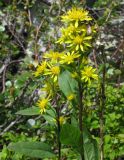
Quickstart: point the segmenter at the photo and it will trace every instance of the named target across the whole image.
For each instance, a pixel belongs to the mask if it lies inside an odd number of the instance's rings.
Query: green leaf
[[[41,142],[16,142],[18,143],[13,143],[9,144],[8,149],[16,152],[30,157],[41,158],[48,158],[55,157],[55,154],[52,153],[51,148],[49,145]]]
[[[43,114],[45,115],[43,115],[44,118],[49,124],[54,125],[55,125],[55,119],[52,117],[48,115]]]
[[[34,115],[39,115],[40,113],[40,109],[37,107],[33,107],[29,108],[26,109],[22,110],[21,110],[17,112],[16,113],[16,114],[23,115],[31,116]]]
[[[68,123],[64,124],[61,130],[60,139],[61,137],[61,142],[66,145],[70,145],[80,153],[80,131],[78,127],[71,125],[73,124],[66,124]],[[85,160],[99,160],[98,148],[97,145],[96,140],[93,139],[90,134],[84,126],[83,132],[84,148],[84,150]]]
[[[52,117],[55,118],[56,116],[56,111],[52,108],[53,109],[46,110],[46,113]]]
[[[3,160],[7,158],[8,152],[7,154],[7,149],[6,145],[4,145],[2,151],[0,153],[0,159]]]
[[[85,160],[99,160],[99,155],[98,148],[96,140],[91,137],[91,135],[86,128],[85,126],[83,132],[84,147],[84,152]]]
[[[16,78],[17,80],[15,84],[15,87],[19,88],[23,86],[27,80],[27,78],[28,80],[30,76],[31,78],[31,73],[28,71],[23,71],[23,74],[21,76],[19,75],[18,74]]]
[[[66,97],[73,93],[76,93],[77,92],[78,84],[76,80],[72,78],[71,73],[67,70],[65,71],[61,74],[60,74],[58,79],[59,85],[60,88]]]
[[[78,148],[80,136],[80,132],[79,128],[70,124],[67,123],[63,125],[61,131],[60,138],[62,143],[66,145],[70,145],[74,147],[74,148],[77,147]]]

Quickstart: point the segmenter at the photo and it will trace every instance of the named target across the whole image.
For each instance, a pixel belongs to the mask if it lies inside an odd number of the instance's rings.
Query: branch
[[[7,65],[4,66],[4,67],[2,79],[2,93],[6,92],[5,91],[5,85],[6,77]]]
[[[42,24],[43,24],[45,19],[43,18],[40,23],[39,26],[36,26],[36,31],[35,42],[35,46],[34,50],[35,54],[35,61],[39,60],[38,59],[38,38],[40,30],[42,26]]]
[[[117,48],[113,54],[112,57],[114,57],[118,52],[122,47],[123,49],[124,44],[124,40],[122,40],[119,44]]]
[[[19,34],[18,36],[15,32],[14,34],[15,25],[9,20],[9,17],[8,12],[6,16],[7,17],[3,17],[5,22],[7,23],[7,28],[8,26],[9,31],[12,35],[17,41],[18,45],[22,48],[23,52],[26,53],[26,50],[21,40],[20,39]],[[10,24],[11,24],[11,25],[10,26]],[[21,38],[22,38],[22,37],[21,36]]]
[[[19,38],[19,36],[14,33],[10,27],[11,26],[8,26],[9,30],[13,36],[17,41],[20,47],[23,49],[24,53],[26,53],[26,50],[23,44]]]
[[[18,116],[15,120],[10,123],[3,131],[3,132],[0,133],[0,137],[1,136],[11,128],[17,123],[18,123],[21,118],[21,116]]]
[[[32,22],[30,9],[28,9],[28,17],[30,25],[31,26],[32,26]]]

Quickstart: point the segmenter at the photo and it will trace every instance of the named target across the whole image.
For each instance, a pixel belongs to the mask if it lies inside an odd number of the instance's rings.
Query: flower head
[[[70,101],[72,101],[75,97],[76,96],[72,93],[73,94],[71,94],[66,98]]]
[[[45,53],[43,57],[43,58],[51,60],[53,62],[57,62],[61,56],[62,54],[58,52],[50,51],[49,53]]]
[[[98,75],[94,73],[96,70],[95,68],[94,70],[92,66],[86,66],[85,68],[84,66],[84,70],[80,73],[82,73],[82,78],[81,78],[84,82],[88,82],[89,86],[91,83],[91,79],[99,80],[98,79]]]
[[[51,73],[54,75],[58,75],[60,73],[60,69],[59,66],[53,66],[51,69]]]
[[[69,40],[64,43],[71,44],[67,47],[73,47],[77,52],[79,50],[84,51],[87,47],[91,47],[91,41],[92,37],[91,36],[87,36],[86,33],[84,33],[81,35],[72,36],[71,35],[70,40]]]
[[[83,65],[87,65],[89,61],[88,57],[83,57],[82,59],[82,63]]]
[[[66,120],[67,119],[63,116],[61,116],[60,115],[59,120],[60,125],[64,124]]]
[[[62,35],[61,36],[57,42],[58,43],[62,44],[63,42],[67,41],[69,37],[72,33],[77,32],[77,30],[74,25],[70,24],[67,28],[63,28],[61,29],[61,33]]]
[[[60,67],[57,65],[53,65],[49,63],[50,64],[47,64],[48,67],[45,71],[44,75],[51,75],[51,79],[52,77],[55,83],[56,82],[58,78],[58,76],[60,73]]]
[[[60,44],[64,43],[64,42],[69,40],[71,35],[75,35],[77,33],[87,32],[87,27],[84,25],[80,26],[76,28],[73,24],[70,24],[68,27],[64,28],[61,29],[61,36],[56,43],[60,43]]]
[[[88,11],[78,8],[72,8],[72,9],[68,11],[66,15],[62,16],[62,21],[67,22],[74,22],[75,23],[75,27],[78,27],[78,23],[84,21],[89,21],[93,19],[88,15]]]
[[[38,100],[38,101],[36,105],[40,108],[40,112],[42,115],[42,113],[46,112],[46,108],[48,104],[48,99],[46,98],[45,98]]]
[[[78,58],[80,55],[81,54],[76,53],[73,51],[72,53],[68,52],[64,55],[61,57],[60,63],[62,64],[66,63],[64,64],[69,64],[74,62],[74,60]]]
[[[47,66],[47,62],[45,61],[44,61],[39,65],[37,67],[35,73],[34,72],[35,77],[37,77],[42,74],[43,74]]]
[[[71,77],[74,78],[78,78],[78,73],[74,71],[74,72],[71,73]]]

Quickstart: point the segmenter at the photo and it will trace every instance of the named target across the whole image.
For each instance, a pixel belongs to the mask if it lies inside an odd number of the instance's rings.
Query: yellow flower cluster
[[[62,44],[64,43],[71,52],[65,54],[60,62],[63,64],[67,64],[67,65],[75,61],[76,64],[76,61],[74,60],[78,59],[78,63],[74,66],[80,66],[75,68],[72,73],[72,77],[77,79],[81,79],[84,84],[90,85],[92,80],[94,79],[97,80],[98,78],[97,74],[94,72],[97,70],[92,68],[94,67],[90,66],[88,58],[88,53],[87,51],[89,47],[92,47],[92,41],[94,33],[96,33],[96,25],[91,25],[90,21],[92,21],[92,19],[89,15],[88,11],[85,10],[80,8],[76,8],[74,7],[61,17],[63,22],[66,22],[66,28],[62,28],[61,31],[61,36],[57,42],[58,43]],[[78,70],[75,69],[78,68]],[[79,63],[80,60],[80,65]]]
[[[92,42],[95,31],[96,33],[95,25],[91,25],[92,18],[89,15],[88,11],[85,10],[80,8],[71,8],[73,9],[69,10],[66,14],[61,17],[63,22],[66,22],[66,27],[61,28],[61,36],[56,43],[60,43],[58,44],[63,45],[67,48],[66,49],[65,51],[60,53],[60,52],[53,51],[51,50],[43,55],[42,63],[39,64],[36,69],[35,74],[34,72],[35,77],[43,77],[44,81],[44,84],[42,89],[41,90],[46,92],[46,97],[41,99],[37,102],[37,104],[40,108],[40,112],[43,113],[46,111],[46,108],[50,99],[54,97],[54,93],[58,88],[58,77],[63,69],[65,68],[71,70],[72,74],[71,74],[73,79],[74,78],[78,80],[80,79],[84,85],[90,85],[93,79],[97,80],[99,76],[95,73],[96,69],[95,69],[91,66],[90,66],[88,57],[89,53],[88,49],[92,47]],[[67,98],[68,101],[72,101],[75,97],[75,96],[72,92]],[[61,118],[59,123],[63,123],[63,118]]]
[[[80,56],[81,55],[77,52],[72,51],[72,52],[61,53],[52,51],[48,52],[50,53],[45,53],[43,57],[44,61],[43,59],[42,63],[37,66],[35,73],[34,72],[35,77],[42,76],[47,76],[48,78],[48,76],[54,81],[52,82],[57,82],[58,76],[59,75],[61,70],[61,66],[62,64],[66,64],[68,65],[72,63],[75,63],[76,59],[78,59]]]
[[[95,26],[90,26],[89,21],[93,20],[92,19],[89,15],[88,11],[87,11],[83,9],[77,8],[73,8],[67,12],[63,17],[62,15],[62,21],[67,22],[67,27],[61,29],[61,36],[57,42],[61,44],[64,43],[68,46],[67,47],[71,48],[71,50],[76,51],[80,51],[85,52],[88,48],[92,46],[91,44],[92,40],[92,35],[95,31]]]
[[[66,15],[62,16],[62,21],[67,22],[74,22],[76,28],[77,26],[78,28],[79,22],[89,21],[93,19],[89,16],[89,15],[88,11],[78,8],[73,8],[67,12]]]

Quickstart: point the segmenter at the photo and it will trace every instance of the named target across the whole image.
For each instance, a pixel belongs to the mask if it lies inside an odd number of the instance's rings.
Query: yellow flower
[[[62,16],[62,21],[67,22],[74,22],[75,23],[75,27],[78,27],[78,23],[84,21],[89,21],[93,19],[88,15],[88,11],[78,8],[72,8],[72,9],[68,11],[66,15]]]
[[[58,75],[60,73],[60,69],[59,66],[53,66],[51,69],[51,73],[54,75]]]
[[[36,105],[40,108],[40,112],[41,114],[45,112],[46,112],[46,108],[48,104],[48,98],[44,98],[39,100],[38,101]]]
[[[37,67],[35,73],[34,72],[35,77],[37,77],[43,73],[44,73],[45,70],[47,66],[47,62],[45,61],[44,61],[39,65]]]
[[[67,46],[69,47],[73,47],[76,51],[79,50],[84,51],[87,47],[91,47],[91,41],[92,37],[90,36],[86,36],[86,33],[84,33],[81,35],[72,36],[71,35],[70,40],[64,42],[71,45]]]
[[[52,77],[55,83],[56,82],[58,78],[58,76],[60,73],[60,67],[56,65],[53,65],[49,63],[50,64],[47,64],[48,67],[45,71],[44,75],[51,75],[51,79]]]
[[[64,43],[64,42],[69,40],[70,38],[70,36],[75,35],[77,33],[81,34],[85,32],[86,35],[86,32],[89,36],[90,35],[87,30],[88,30],[88,26],[83,24],[83,25],[80,26],[76,28],[73,24],[71,24],[66,28],[62,28],[61,31],[61,36],[57,42],[55,43],[60,43],[60,44]],[[93,31],[92,27],[91,30]]]
[[[61,126],[62,125],[66,122],[66,120],[67,118],[63,116],[61,116],[60,115],[59,120],[57,119],[59,118],[54,119],[56,118],[53,118],[53,121],[57,124],[58,120]]]
[[[76,97],[75,96],[74,94],[70,94],[67,98],[70,102],[72,100]]]
[[[73,33],[77,32],[79,30],[72,24],[71,24],[66,28],[64,29],[67,30],[70,34]]]
[[[61,31],[62,34],[58,41],[55,43],[60,43],[60,44],[64,43],[64,42],[69,40],[71,35],[77,33],[84,32],[85,31],[86,32],[87,31],[87,27],[86,26],[82,26],[77,28],[72,24],[71,24],[66,28],[62,28]]]
[[[57,62],[61,56],[62,54],[62,53],[51,51],[49,53],[45,53],[43,57],[43,58],[48,59],[49,59],[53,62]]]
[[[78,73],[76,72],[72,72],[71,77],[74,78],[78,78]]]
[[[66,120],[67,119],[63,116],[60,116],[59,119],[60,125],[64,124]]]
[[[89,60],[87,57],[83,57],[82,60],[82,64],[84,65],[88,64]]]
[[[61,44],[67,40],[69,35],[70,35],[68,28],[62,28],[61,31],[62,35],[61,36],[56,43],[60,43]]]
[[[73,63],[75,59],[79,57],[80,56],[77,52],[76,54],[74,51],[72,53],[68,52],[66,53],[68,54],[63,55],[61,58],[60,63],[62,64],[66,63],[67,64]]]
[[[95,68],[94,70],[92,66],[86,66],[85,68],[84,66],[84,70],[80,73],[82,73],[82,78],[81,78],[84,82],[88,82],[89,86],[91,83],[91,79],[99,80],[98,79],[98,75],[94,73],[96,70]]]

